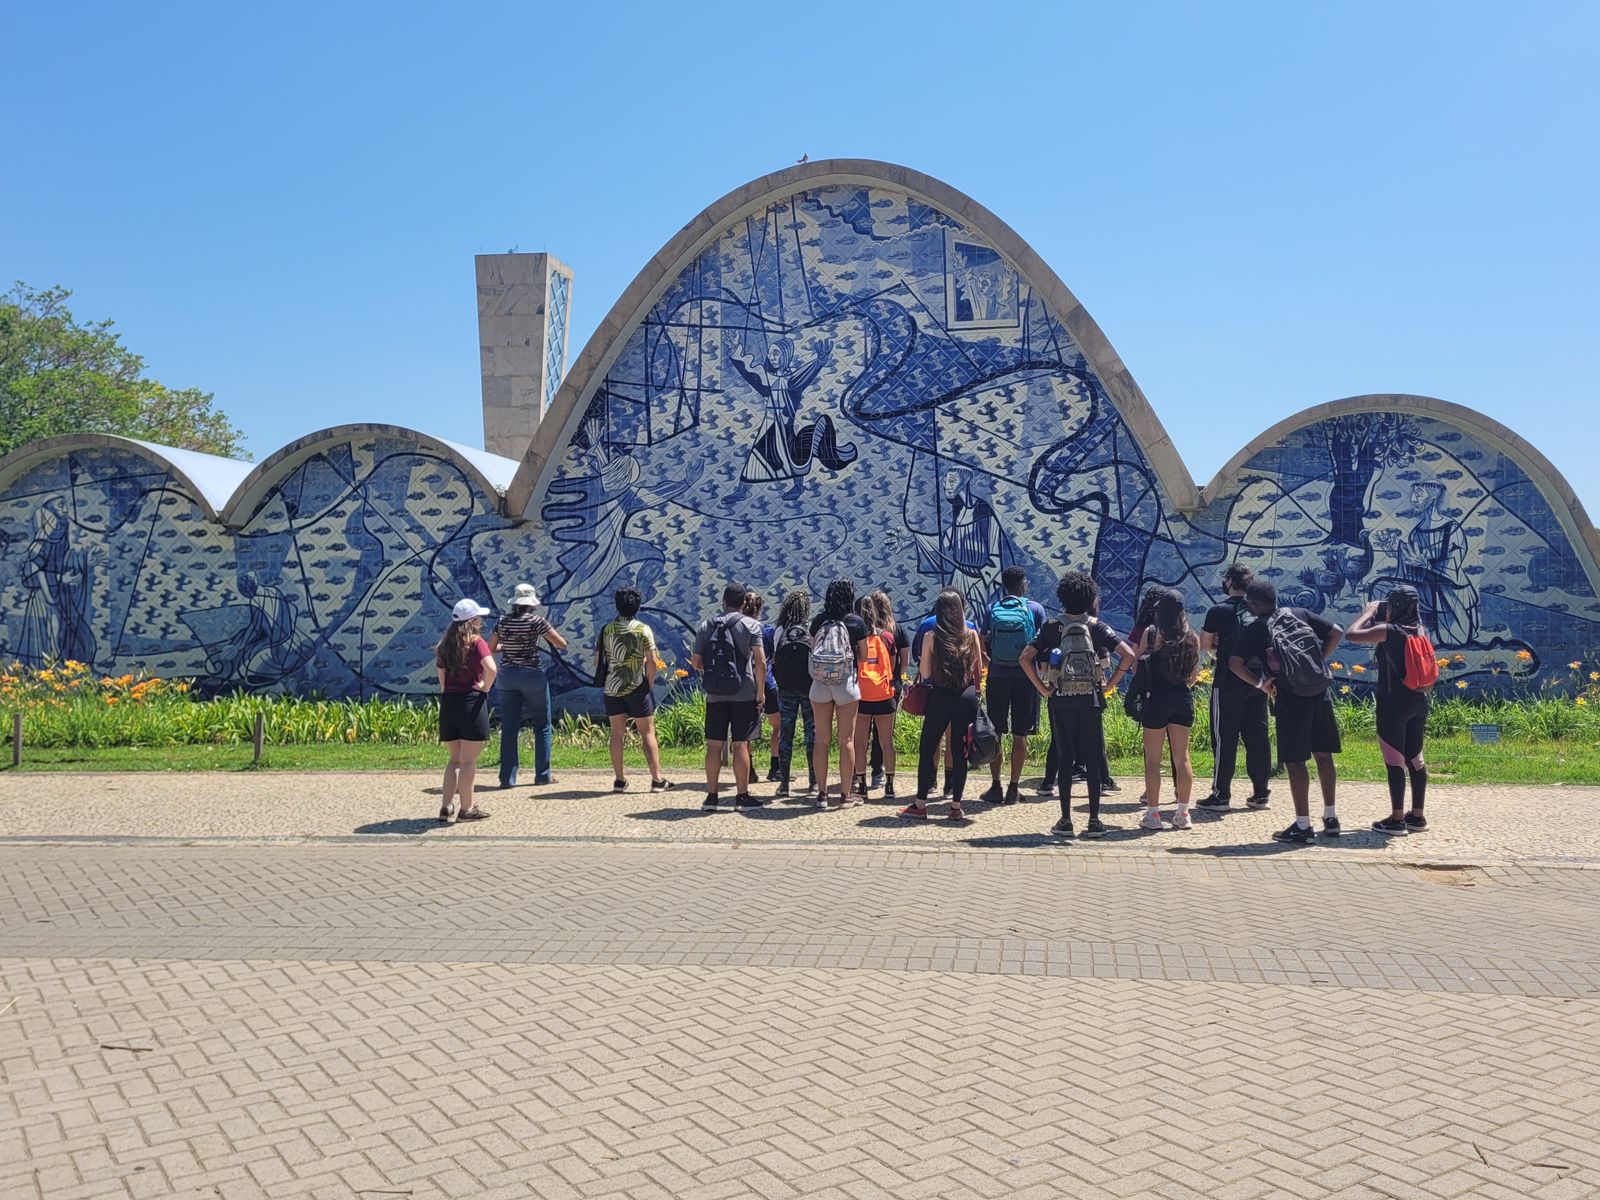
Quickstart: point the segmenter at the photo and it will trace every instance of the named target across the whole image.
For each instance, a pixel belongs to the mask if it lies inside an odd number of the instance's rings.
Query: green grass
[[[311,744],[267,747],[259,767],[252,767],[250,746],[226,745],[26,749],[23,772],[96,771],[436,771],[442,767],[443,751],[436,745]],[[1600,785],[1600,746],[1572,741],[1508,741],[1497,746],[1479,746],[1462,734],[1433,739],[1426,750],[1431,769],[1439,783]],[[1341,779],[1380,781],[1385,777],[1382,760],[1371,735],[1346,739],[1346,748],[1337,761]],[[609,769],[609,757],[603,748],[557,748],[555,769]],[[698,771],[704,762],[702,748],[674,747],[663,750],[664,765],[675,771]],[[1113,772],[1124,777],[1142,774],[1140,760],[1119,754],[1112,759]],[[479,762],[480,769],[492,773],[498,761],[498,742],[489,742]],[[1041,771],[1044,741],[1041,737],[1032,746],[1030,780]],[[909,785],[915,774],[914,755],[903,752],[899,773]],[[1195,771],[1202,781],[1210,777],[1210,754],[1194,754]],[[631,774],[643,774],[643,755],[635,745],[628,753]],[[522,746],[523,771],[531,766],[531,746]],[[765,749],[758,746],[758,767],[765,773]]]
[[[24,770],[438,770],[443,755],[436,742],[436,706],[399,700],[333,701],[291,697],[233,695],[198,701],[180,682],[93,678],[85,669],[71,667],[50,672],[0,673],[0,708],[24,713]],[[1463,783],[1541,783],[1600,784],[1600,702],[1600,692],[1578,699],[1548,695],[1515,699],[1472,699],[1440,692],[1430,717],[1428,757],[1437,775]],[[704,694],[692,689],[673,690],[656,716],[665,763],[677,771],[699,769],[703,761]],[[1338,764],[1344,777],[1379,781],[1385,776],[1374,733],[1372,702],[1341,699],[1335,706],[1347,747]],[[607,729],[589,718],[567,715],[554,728],[555,769],[608,769]],[[1138,775],[1143,732],[1114,705],[1106,712],[1106,743],[1118,775]],[[909,784],[922,722],[904,716],[896,724],[895,743]],[[1469,724],[1500,724],[1504,741],[1496,746],[1476,746],[1467,734]],[[1209,745],[1205,689],[1197,695],[1194,747]],[[261,764],[253,767],[249,745],[257,713],[264,720],[266,749]],[[1029,748],[1034,773],[1041,771],[1048,739],[1039,736]],[[498,763],[497,730],[479,761],[491,772]],[[1210,775],[1209,755],[1196,751],[1195,766],[1202,779]],[[629,762],[643,764],[637,737],[629,736]],[[523,768],[531,766],[531,743],[523,739]],[[764,775],[765,748],[757,756]]]

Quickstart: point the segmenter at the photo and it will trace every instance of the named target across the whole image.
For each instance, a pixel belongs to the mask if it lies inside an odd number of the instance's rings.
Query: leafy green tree
[[[81,324],[65,305],[72,292],[59,286],[38,291],[19,281],[0,300],[0,453],[40,438],[69,433],[92,432],[117,434],[181,448],[234,457],[241,456],[242,433],[214,406],[212,394],[195,389],[172,389],[144,375],[144,360],[123,345],[110,320]]]

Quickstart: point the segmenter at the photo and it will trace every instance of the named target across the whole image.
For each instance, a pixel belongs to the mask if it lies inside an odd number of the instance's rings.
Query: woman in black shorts
[[[1378,678],[1376,701],[1376,730],[1386,768],[1392,810],[1390,816],[1371,825],[1375,831],[1390,836],[1424,832],[1429,828],[1424,810],[1428,777],[1424,756],[1425,732],[1431,706],[1428,688],[1408,686],[1405,668],[1407,639],[1417,636],[1428,637],[1420,622],[1418,591],[1407,584],[1393,587],[1383,605],[1373,601],[1346,632],[1345,641],[1374,646]],[[1406,789],[1408,778],[1411,786],[1411,806],[1407,812]]]
[[[481,618],[492,611],[469,599],[462,599],[453,609],[452,620],[436,648],[436,663],[441,691],[439,737],[449,750],[449,760],[443,776],[443,797],[438,819],[446,824],[450,819],[452,799],[459,797],[458,820],[486,819],[490,814],[475,805],[473,793],[476,763],[490,732],[488,695],[496,675],[496,665],[487,642],[481,636]]]
[[[1188,808],[1194,783],[1189,746],[1194,715],[1193,689],[1199,672],[1199,637],[1189,628],[1182,594],[1168,589],[1156,600],[1153,623],[1148,627],[1138,647],[1139,657],[1148,657],[1149,695],[1142,718],[1146,811],[1139,828],[1153,831],[1167,828],[1161,817],[1160,794],[1163,749],[1170,745],[1177,807],[1170,828],[1189,829],[1192,823]]]

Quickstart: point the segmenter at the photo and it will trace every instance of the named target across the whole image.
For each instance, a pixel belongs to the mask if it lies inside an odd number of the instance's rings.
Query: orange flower
[[[1468,682],[1465,680],[1458,680],[1455,686],[1460,690],[1465,690],[1468,686]]]
[[[1361,674],[1366,672],[1367,668],[1361,664],[1357,664],[1352,668],[1355,673]]]
[[[1336,671],[1345,669],[1344,668],[1343,664],[1337,661],[1333,661],[1329,663],[1331,669]]]
[[[688,677],[689,673],[686,669],[678,668],[673,673],[675,678],[680,679],[680,680]]]
[[[1533,655],[1531,651],[1525,650],[1518,650],[1516,656],[1519,661],[1527,662],[1533,660]]]
[[[1569,668],[1573,670],[1580,670],[1582,665],[1580,661],[1573,661],[1568,664]]]

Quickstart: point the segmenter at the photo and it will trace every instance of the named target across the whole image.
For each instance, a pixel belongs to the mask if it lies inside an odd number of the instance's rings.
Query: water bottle
[[[1053,691],[1059,678],[1062,656],[1062,650],[1058,647],[1051,650],[1048,661],[1048,673],[1047,686]]]

